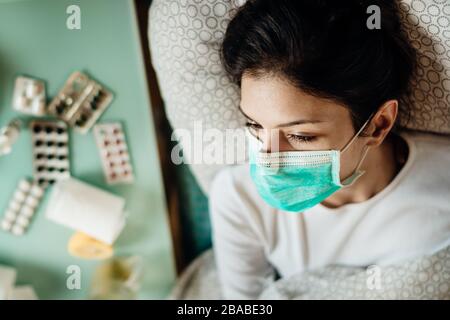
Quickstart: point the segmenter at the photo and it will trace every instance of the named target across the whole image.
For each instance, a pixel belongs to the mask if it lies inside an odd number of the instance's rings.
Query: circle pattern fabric
[[[150,47],[153,65],[156,71],[168,118],[173,128],[179,130],[187,130],[193,134],[196,126],[205,129],[233,130],[241,128],[246,121],[239,112],[238,107],[240,98],[238,88],[232,84],[221,66],[219,50],[228,24],[235,11],[244,2],[237,0],[226,1],[218,0],[154,0],[150,9],[149,30]],[[204,192],[208,193],[210,183],[215,173],[224,165],[218,164],[191,164],[190,166]],[[204,148],[223,148],[219,141],[202,142]],[[189,152],[182,154],[190,163],[194,162],[195,154]],[[246,154],[239,155],[235,162],[242,162],[246,161]],[[194,143],[200,145],[199,141],[190,141],[190,149]],[[181,141],[183,149],[187,150],[187,145]],[[202,150],[194,150],[197,154]],[[236,130],[237,134],[243,130]]]
[[[411,129],[441,133],[450,133],[450,0],[401,0],[399,6],[404,29],[413,46],[418,51],[418,65],[416,77],[412,81],[411,88],[411,95],[408,99],[409,103],[403,107],[410,109],[411,118],[407,118],[406,114],[401,114],[400,121],[402,125]]]
[[[203,129],[215,128],[222,131],[240,128],[245,121],[238,108],[240,98],[238,88],[231,83],[220,63],[219,49],[229,22],[236,10],[246,0],[154,0],[150,10],[149,37],[153,63],[155,68],[169,121],[174,129],[184,129],[193,133],[196,125],[201,124]],[[407,99],[408,103],[400,108],[410,110],[410,117],[404,112],[400,114],[400,124],[408,129],[450,134],[450,0],[399,0],[400,10],[407,35],[419,54],[417,76],[412,81],[412,95]],[[191,164],[192,170],[203,190],[207,193],[210,182],[215,174],[223,165]],[[212,146],[218,148],[225,148],[219,141],[203,142],[203,149]],[[245,155],[240,155],[236,162],[245,161]],[[184,156],[192,163],[192,154],[188,153]],[[186,147],[186,143],[181,142],[182,147]]]

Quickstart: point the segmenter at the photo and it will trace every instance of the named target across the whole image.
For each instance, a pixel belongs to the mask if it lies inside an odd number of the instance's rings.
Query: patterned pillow
[[[220,64],[219,49],[227,26],[235,11],[246,0],[154,0],[150,10],[149,36],[153,62],[158,78],[169,120],[175,129],[186,129],[193,132],[196,125],[201,121],[203,129],[214,128],[221,130],[240,128],[244,121],[237,108],[240,99],[238,88],[231,84]],[[414,46],[419,52],[419,62],[418,77],[412,81],[413,88],[408,107],[411,111],[411,118],[400,114],[400,124],[411,129],[450,134],[450,3],[446,0],[398,0],[401,4],[401,13],[407,33]],[[224,165],[195,164],[190,167],[206,194],[209,189],[209,184],[217,170]],[[192,162],[193,154],[184,155]],[[237,162],[244,160],[244,155]],[[207,141],[202,147],[208,146]]]
[[[412,44],[418,50],[418,63],[417,76],[412,82],[412,94],[406,107],[410,109],[411,115],[410,121],[406,116],[400,117],[400,124],[411,129],[441,133],[450,133],[450,0],[400,0],[400,10],[404,28]]]

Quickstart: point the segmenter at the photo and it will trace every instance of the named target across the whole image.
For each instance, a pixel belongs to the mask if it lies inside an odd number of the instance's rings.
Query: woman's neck
[[[321,203],[328,208],[337,208],[346,204],[363,202],[371,198],[385,188],[394,178],[402,167],[401,163],[399,164],[397,151],[395,139],[402,139],[395,135],[391,135],[379,146],[374,148],[370,148],[361,168],[366,173],[358,179],[352,186],[341,189]]]

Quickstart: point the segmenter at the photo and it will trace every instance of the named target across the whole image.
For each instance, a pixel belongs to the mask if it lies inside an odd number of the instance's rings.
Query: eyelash
[[[296,142],[309,143],[315,140],[316,137],[312,136],[305,136],[289,134],[290,135],[287,135],[288,140],[291,140]]]
[[[292,134],[288,134],[287,136],[288,140],[298,142],[305,143],[309,143],[315,140],[316,137],[312,136],[305,136]],[[259,130],[263,128],[258,124],[256,123],[247,122],[245,125],[250,128],[255,130]]]
[[[247,122],[245,125],[246,127],[257,130],[262,129],[262,128],[259,124],[255,123]]]

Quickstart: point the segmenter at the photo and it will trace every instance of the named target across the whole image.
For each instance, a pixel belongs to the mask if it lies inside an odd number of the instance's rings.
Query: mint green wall
[[[136,182],[130,186],[107,186],[104,181],[100,162],[92,134],[84,136],[71,132],[72,176],[126,197],[130,216],[126,228],[116,243],[116,253],[120,255],[137,254],[145,256],[146,274],[140,298],[164,298],[174,281],[174,267],[160,170],[145,78],[132,2],[125,0],[87,0],[83,1],[49,0],[3,1],[0,5],[0,126],[5,125],[11,118],[22,115],[11,111],[11,99],[15,75],[24,74],[47,80],[47,95],[53,97],[73,70],[85,70],[115,93],[115,100],[100,121],[121,120],[125,126],[135,170]],[[44,214],[48,193],[26,235],[19,238],[0,231],[0,263],[18,267],[18,284],[32,284],[40,298],[78,299],[87,297],[92,272],[96,264],[71,257],[66,250],[67,242],[74,231],[48,221]],[[6,207],[19,179],[32,174],[30,132],[24,132],[10,155],[0,158],[0,216]],[[66,267],[73,263],[82,267],[82,289],[73,291],[66,289]],[[81,9],[81,30],[67,30],[66,25],[66,6],[77,3]]]

